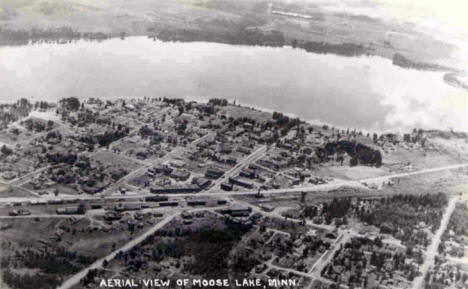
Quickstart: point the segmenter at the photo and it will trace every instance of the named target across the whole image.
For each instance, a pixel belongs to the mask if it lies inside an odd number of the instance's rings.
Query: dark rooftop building
[[[162,194],[181,193],[190,193],[199,192],[200,190],[199,186],[195,185],[189,185],[185,186],[176,186],[158,187],[154,187],[150,189],[151,193],[158,194]]]
[[[252,183],[248,182],[245,181],[238,178],[231,178],[230,176],[229,180],[229,184],[230,183],[234,185],[237,185],[246,188],[251,189],[255,186]]]
[[[221,189],[225,190],[226,191],[232,191],[233,189],[233,185],[229,183],[221,183],[221,186],[220,184]]]
[[[208,168],[205,173],[205,177],[213,179],[217,179],[221,177],[225,172],[222,170],[215,168]]]
[[[147,196],[149,197],[145,197],[145,201],[150,202],[157,202],[168,201],[169,198],[166,196]]]
[[[201,189],[205,189],[209,186],[211,185],[212,181],[208,179],[199,177],[198,178],[194,178],[192,181],[192,184],[196,185]]]

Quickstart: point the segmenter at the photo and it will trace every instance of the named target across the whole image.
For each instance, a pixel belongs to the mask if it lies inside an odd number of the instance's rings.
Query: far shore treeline
[[[351,42],[333,43],[290,38],[286,38],[282,32],[277,30],[265,31],[258,29],[241,28],[227,31],[223,30],[207,31],[162,27],[158,28],[149,28],[146,34],[134,35],[137,36],[146,36],[150,38],[168,42],[210,42],[234,45],[262,46],[277,47],[290,46],[294,48],[302,49],[310,53],[323,54],[333,54],[347,57],[351,57],[375,54],[374,48]],[[29,30],[13,29],[0,28],[0,46],[5,45],[26,45],[32,43],[51,43],[62,44],[71,43],[77,40],[102,41],[107,39],[120,37],[123,40],[127,35],[123,32],[117,34],[98,32],[81,32],[70,27],[42,29],[37,28]],[[420,70],[427,70],[457,72],[455,68],[429,63],[413,61],[399,53],[393,55],[392,62],[395,66]]]

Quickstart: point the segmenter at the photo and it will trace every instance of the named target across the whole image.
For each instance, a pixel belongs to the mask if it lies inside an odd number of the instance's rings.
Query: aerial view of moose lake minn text
[[[369,289],[467,289],[468,285],[468,23],[464,19],[468,6],[461,0],[433,1],[403,0],[0,0],[0,289],[202,288]]]

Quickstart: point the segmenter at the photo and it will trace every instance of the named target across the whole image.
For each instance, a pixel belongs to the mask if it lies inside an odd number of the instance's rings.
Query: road
[[[184,150],[184,147],[177,147],[163,157],[150,162],[146,162],[146,164],[134,170],[113,184],[102,192],[102,195],[107,195],[112,194],[112,190],[117,190],[118,186],[129,180],[133,177],[138,176],[136,175],[141,174],[153,166],[163,163],[172,159],[182,154]],[[194,146],[204,140],[210,137],[214,136],[214,133],[207,133],[207,134],[197,139],[190,143],[189,147]]]
[[[433,237],[431,243],[427,249],[426,252],[424,261],[421,267],[421,271],[422,275],[415,278],[412,285],[412,289],[420,289],[426,275],[429,270],[433,265],[435,260],[435,256],[436,256],[438,252],[438,248],[441,241],[441,238],[446,229],[451,216],[455,208],[457,200],[456,198],[450,199],[447,207],[441,220],[440,226]]]
[[[27,174],[17,178],[9,182],[10,185],[20,186],[25,184],[31,180],[31,178],[40,173],[52,167],[53,166],[45,166],[47,167],[43,167],[36,170]]]
[[[173,213],[173,214],[166,216],[162,221],[157,223],[150,229],[141,235],[134,239],[129,242],[122,247],[114,251],[108,255],[96,261],[86,268],[74,275],[68,279],[60,286],[56,289],[68,289],[79,283],[81,279],[85,277],[91,269],[92,270],[97,269],[101,267],[104,260],[108,260],[109,261],[115,258],[119,251],[127,251],[131,249],[140,243],[170,222],[178,213]]]
[[[281,214],[282,213],[277,211],[267,212],[256,206],[250,203],[238,200],[237,200],[233,202],[240,205],[241,205],[245,207],[251,207],[253,212],[257,212],[265,216],[271,217],[272,218],[285,219],[285,217]],[[335,227],[330,225],[318,224],[314,223],[310,220],[306,220],[306,225],[318,229],[326,230],[327,231],[332,231]],[[288,218],[289,221],[297,222],[301,222],[303,220],[298,219]]]
[[[101,268],[104,260],[110,261],[115,258],[118,252],[123,251],[124,252],[129,250],[136,246],[145,240],[149,236],[153,234],[160,229],[166,225],[175,217],[185,210],[172,210],[170,214],[166,215],[163,219],[141,235],[130,241],[126,244],[120,248],[114,251],[106,256],[99,259],[86,268],[82,270],[68,279],[59,287],[56,289],[69,289],[78,284],[81,279],[87,275],[90,270]],[[185,211],[192,213],[202,211],[213,211],[231,207],[229,206],[221,206],[223,207],[203,208],[189,209]]]
[[[242,161],[233,168],[228,171],[220,178],[214,182],[214,184],[211,189],[209,189],[206,193],[210,194],[219,189],[220,184],[227,181],[229,178],[234,176],[239,172],[245,167],[264,156],[267,150],[267,146],[263,146],[253,152],[245,158],[241,160]]]
[[[402,173],[363,179],[342,181],[330,184],[324,184],[304,187],[300,187],[285,189],[275,189],[262,191],[262,195],[271,195],[289,193],[311,192],[318,191],[325,191],[339,188],[343,186],[361,186],[361,182],[368,182],[388,180],[392,178],[401,178],[449,170],[464,168],[468,167],[468,163],[452,165],[435,168],[425,169],[417,171]],[[257,189],[248,191],[230,192],[225,191],[190,193],[170,194],[171,197],[186,197],[195,196],[199,197],[208,196],[215,196],[224,197],[246,195],[254,195],[258,193]],[[78,195],[80,196],[58,197],[52,197],[46,198],[52,200],[68,200],[72,199],[89,200],[102,200],[103,196],[93,196],[85,195],[87,196]],[[16,198],[9,197],[7,198],[0,198],[0,203],[25,202],[30,201],[31,198],[18,197]],[[115,199],[136,198],[148,196],[150,194],[135,194],[137,195],[121,196],[107,196],[106,199]]]

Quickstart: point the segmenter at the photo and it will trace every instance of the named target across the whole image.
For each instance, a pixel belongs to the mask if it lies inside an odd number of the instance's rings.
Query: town
[[[183,287],[167,280],[232,280],[227,287],[310,288],[465,288],[468,284],[468,202],[468,134],[451,131],[415,129],[405,134],[371,132],[312,123],[277,112],[267,112],[223,99],[212,98],[203,103],[174,98],[152,97],[105,100],[69,97],[53,103],[43,101],[32,103],[26,99],[0,106],[0,235],[2,279],[8,289],[96,288],[105,280],[146,280],[150,275],[172,288]],[[137,282],[121,288],[151,288]],[[213,288],[226,288],[224,284],[206,285]],[[198,287],[192,283],[184,288]]]

